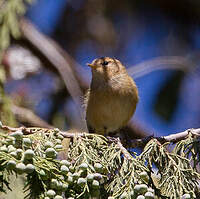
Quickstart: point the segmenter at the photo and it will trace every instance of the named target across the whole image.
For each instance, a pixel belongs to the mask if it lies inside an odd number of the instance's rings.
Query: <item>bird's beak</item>
[[[87,65],[93,69],[96,69],[97,67],[97,65],[91,64],[88,63]]]

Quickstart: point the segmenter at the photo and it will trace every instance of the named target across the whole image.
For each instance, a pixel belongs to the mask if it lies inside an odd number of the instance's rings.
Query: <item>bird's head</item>
[[[98,58],[94,60],[93,61],[91,64],[87,64],[90,68],[91,66],[93,78],[100,80],[104,80],[104,81],[112,79],[117,76],[124,74],[126,74],[126,70],[125,68],[119,60],[113,58],[107,57],[101,57],[103,58]]]

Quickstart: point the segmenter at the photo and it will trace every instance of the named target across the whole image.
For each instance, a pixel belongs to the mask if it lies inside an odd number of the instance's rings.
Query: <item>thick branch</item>
[[[27,20],[23,19],[21,19],[20,23],[20,27],[23,34],[25,38],[31,42],[31,44],[41,51],[45,57],[48,57],[48,60],[55,66],[63,80],[67,89],[75,103],[79,111],[80,115],[80,120],[83,121],[82,130],[86,130],[86,124],[84,121],[83,114],[83,110],[81,104],[81,96],[83,96],[83,94],[76,78],[72,69],[69,62],[62,55],[59,51],[58,52],[59,47],[54,41],[41,33]]]

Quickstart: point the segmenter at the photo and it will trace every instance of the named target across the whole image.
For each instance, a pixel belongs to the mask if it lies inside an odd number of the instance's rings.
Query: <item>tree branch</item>
[[[131,140],[131,147],[135,148],[136,147],[144,147],[148,141],[149,141],[153,138],[157,139],[160,143],[170,142],[175,143],[181,140],[186,139],[189,134],[192,134],[193,136],[200,137],[200,128],[196,129],[188,129],[182,132],[171,134],[167,136],[163,136],[157,137],[151,136],[145,137],[147,138],[137,139]]]
[[[162,136],[158,137],[150,136],[140,139],[132,139],[131,142],[131,147],[135,148],[136,147],[144,147],[148,141],[149,141],[154,138],[155,139],[156,139],[161,143],[170,142],[175,143],[181,140],[186,139],[189,134],[192,134],[193,136],[200,137],[200,128],[196,129],[188,129],[182,132],[171,134],[167,136]],[[20,130],[25,134],[33,134],[38,132],[39,131],[44,130],[42,131],[47,132],[50,130],[54,130],[52,129],[35,127],[31,127],[25,128],[27,127],[21,127],[15,128],[4,125],[0,123],[0,128],[3,130],[11,132],[16,132],[14,131]],[[59,131],[63,137],[68,138],[73,138],[74,136],[81,137],[85,136],[86,134],[92,136],[92,134],[90,134],[79,132],[61,131]],[[123,147],[119,138],[111,138],[109,137],[107,138],[111,141],[117,142],[118,146],[121,148],[122,152],[125,148]],[[127,154],[123,152],[125,155]]]
[[[180,70],[184,72],[191,70],[191,66],[193,69],[195,66],[195,64],[186,58],[185,57],[177,56],[160,56],[162,57],[158,57],[151,59],[130,67],[127,69],[129,74],[133,76],[134,78],[138,78],[154,71],[159,70],[167,69],[172,70]]]
[[[164,142],[171,142],[175,143],[186,138],[188,135],[188,134],[192,133],[191,134],[198,137],[200,136],[200,128],[196,129],[188,129],[182,132],[168,135],[169,136],[160,137],[162,138],[166,141]]]
[[[86,122],[84,122],[84,117],[81,99],[81,96],[83,96],[83,94],[80,87],[78,83],[78,81],[74,73],[70,64],[58,50],[62,51],[56,43],[51,39],[41,33],[27,20],[23,18],[22,18],[20,22],[20,27],[23,35],[27,40],[31,42],[31,44],[41,51],[45,57],[47,57],[50,62],[55,66],[63,80],[67,89],[76,105],[78,110],[80,114],[80,118],[79,118],[82,123],[81,129],[85,131],[87,129],[86,126]]]
[[[45,121],[40,118],[40,117],[35,114],[30,110],[26,108],[20,107],[13,104],[11,106],[12,113],[13,112],[17,119],[21,122],[29,123],[30,125],[35,126],[47,128],[55,128],[49,124]]]

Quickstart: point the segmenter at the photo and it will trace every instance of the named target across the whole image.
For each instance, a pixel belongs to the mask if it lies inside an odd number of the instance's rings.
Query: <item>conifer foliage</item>
[[[199,140],[190,133],[186,139],[178,142],[174,147],[169,142],[162,144],[156,139],[151,139],[146,145],[142,153],[138,154],[130,152],[123,147],[119,139],[115,139],[111,140],[103,136],[99,135],[79,133],[80,134],[70,134],[54,129],[50,130],[41,128],[13,128],[2,126],[0,137],[0,192],[6,191],[10,183],[9,176],[15,174],[18,176],[22,175],[26,177],[26,183],[24,189],[27,194],[25,198],[57,198],[55,199],[64,198],[121,198],[135,198],[140,199],[145,198],[149,199],[154,198],[195,198],[195,192],[198,193],[198,182],[200,176],[197,171],[199,154],[198,144]],[[58,159],[62,152],[66,155],[67,159]],[[69,144],[67,147],[63,144],[67,139]]]

